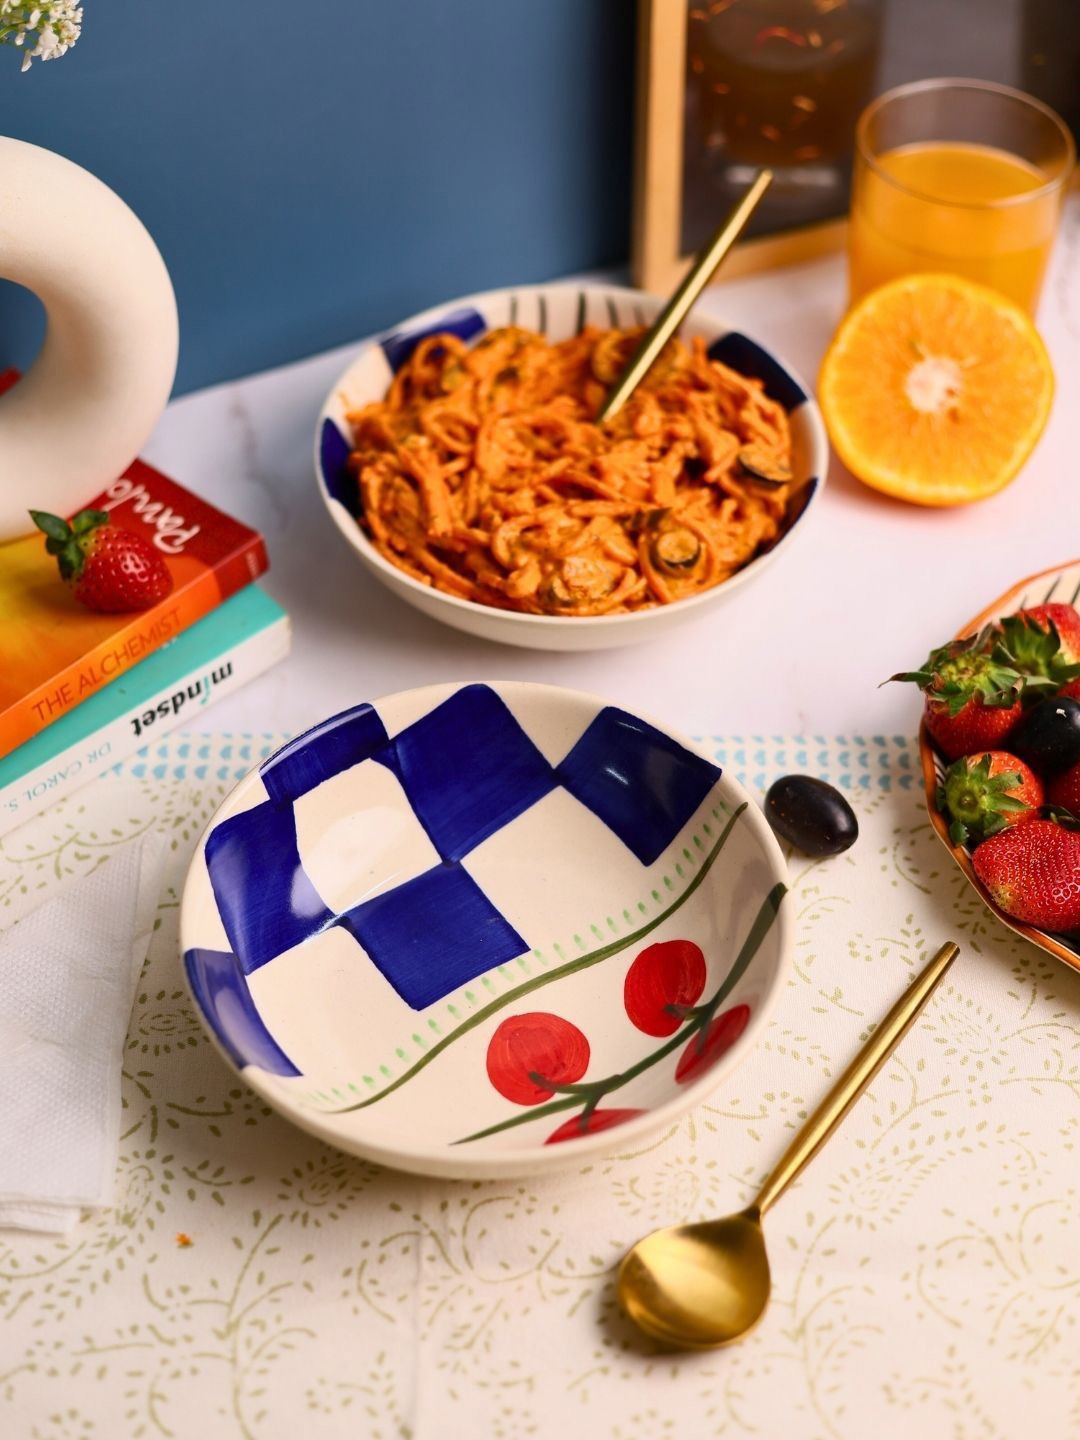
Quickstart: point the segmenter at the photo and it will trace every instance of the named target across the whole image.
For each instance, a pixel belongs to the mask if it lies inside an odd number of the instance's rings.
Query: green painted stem
[[[679,1048],[696,1032],[703,1034],[714,1015],[745,972],[771,926],[787,890],[781,882],[770,890],[763,902],[735,961],[711,999],[697,1010],[694,1017],[662,1046],[623,1071],[596,1081],[564,1088],[575,1091],[562,1099],[525,1110],[487,1128],[457,1140],[453,1144],[465,1144],[573,1107],[582,1101],[584,1091],[589,1096],[582,1114],[587,1117],[605,1095],[623,1086]]]
[[[505,1006],[553,981],[588,968],[618,953],[641,940],[678,910],[690,897],[702,882],[725,844],[736,822],[746,809],[748,802],[744,802],[731,815],[710,852],[704,857],[698,870],[681,895],[661,913],[632,933],[531,979],[480,1008],[453,1031],[435,1044],[413,1065],[377,1094],[350,1105],[334,1109],[318,1108],[321,1114],[343,1114],[361,1110],[383,1099],[425,1067],[451,1044]]]

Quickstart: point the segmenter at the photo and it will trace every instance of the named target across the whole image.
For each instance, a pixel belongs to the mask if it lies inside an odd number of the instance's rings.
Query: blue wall
[[[95,172],[129,201],[154,235],[171,270],[179,301],[182,339],[177,392],[301,356],[385,326],[415,309],[472,289],[540,279],[625,258],[628,245],[633,25],[633,0],[321,0],[314,26],[301,22],[306,7],[280,0],[251,5],[167,6],[151,0],[86,0],[83,38],[66,57],[20,75],[17,52],[0,49],[0,131],[56,150]],[[26,363],[40,333],[40,307],[5,285],[0,290],[0,363]],[[214,13],[205,31],[195,21]]]

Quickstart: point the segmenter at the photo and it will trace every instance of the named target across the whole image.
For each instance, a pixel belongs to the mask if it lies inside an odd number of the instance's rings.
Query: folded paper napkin
[[[109,860],[0,934],[0,1225],[60,1233],[72,1229],[83,1207],[107,1207],[113,1192],[119,1133],[122,1051],[136,984],[152,930],[166,850],[163,840],[148,833],[114,853]]]

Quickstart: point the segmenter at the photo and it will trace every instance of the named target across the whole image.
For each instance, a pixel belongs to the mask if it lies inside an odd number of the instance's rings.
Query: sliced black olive
[[[858,837],[858,822],[848,802],[834,787],[815,777],[802,775],[790,775],[777,780],[766,794],[764,809],[768,822],[777,833],[807,855],[817,857],[839,854],[848,849]]]
[[[702,552],[701,542],[694,532],[683,526],[674,526],[662,530],[651,540],[650,553],[654,564],[661,570],[676,575],[692,570],[699,562]]]
[[[790,467],[773,455],[758,445],[742,446],[738,453],[738,459],[743,472],[753,481],[769,486],[777,487],[791,483],[793,476]]]
[[[671,513],[670,509],[664,508],[657,508],[650,510],[641,510],[634,513],[626,522],[626,530],[632,537],[637,538],[645,531],[655,531],[664,523]]]

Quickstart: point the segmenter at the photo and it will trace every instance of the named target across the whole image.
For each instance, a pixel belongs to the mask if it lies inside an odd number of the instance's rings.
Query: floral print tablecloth
[[[995,924],[932,835],[922,805],[914,744],[901,738],[710,741],[720,760],[758,792],[779,772],[809,770],[845,787],[859,816],[862,837],[853,852],[825,863],[792,857],[792,903],[800,919],[794,970],[764,1042],[713,1098],[652,1142],[553,1179],[483,1184],[424,1182],[345,1157],[296,1131],[258,1101],[212,1051],[183,988],[177,950],[177,907],[184,869],[204,821],[233,781],[274,746],[275,737],[171,737],[0,843],[0,924],[9,923],[134,834],[153,826],[172,841],[172,865],[128,1032],[116,1205],[63,1239],[0,1234],[0,1433],[8,1440],[124,1440],[128,1437],[448,1440],[452,1437],[785,1437],[802,1440],[1080,1436],[1078,1145],[1080,1138],[1080,978]],[[964,950],[921,1021],[823,1154],[768,1218],[775,1301],[760,1330],[733,1351],[664,1357],[636,1337],[613,1306],[612,1270],[627,1245],[653,1226],[741,1207],[805,1113],[930,951],[951,935]]]

